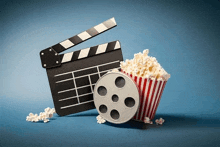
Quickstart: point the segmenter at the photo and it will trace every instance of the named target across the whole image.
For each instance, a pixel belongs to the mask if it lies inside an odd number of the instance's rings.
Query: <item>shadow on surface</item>
[[[187,127],[185,128],[196,127],[201,127],[205,128],[210,127],[220,127],[220,119],[214,118],[205,117],[201,117],[195,116],[196,117],[191,116],[176,114],[157,114],[153,120],[154,124],[146,124],[142,122],[134,121],[136,120],[131,120],[125,123],[121,124],[115,124],[108,122],[107,122],[102,125],[106,125],[119,128],[141,129],[159,128],[162,127],[163,129],[168,128],[180,128]],[[89,112],[88,111],[86,112],[82,112],[65,116],[61,116],[64,117],[95,117],[99,115],[97,111],[93,111]],[[155,119],[160,119],[158,118],[163,118],[165,121],[163,125],[156,125],[155,123]],[[57,117],[60,117],[58,114]]]
[[[154,124],[152,125],[148,124],[144,124],[144,123],[131,120],[129,122],[122,124],[114,124],[107,122],[104,124],[106,125],[121,128],[141,129],[160,128],[160,127],[165,128],[179,128],[188,127],[186,128],[193,127],[220,127],[220,119],[213,118],[209,118],[195,117],[182,115],[168,114],[159,114],[155,116],[154,122],[155,124],[155,119],[163,118],[165,121],[163,125],[158,125]]]
[[[45,123],[50,123],[52,121],[56,120],[57,119],[53,117],[54,118],[49,118],[49,121]],[[33,122],[36,123],[44,123],[44,122],[45,121],[41,120],[37,122]]]
[[[176,128],[177,127],[220,127],[220,119],[214,118],[202,117],[194,116],[196,117],[183,115],[167,114],[157,114],[155,117],[155,119],[159,119],[160,117],[164,119],[165,121],[165,122],[163,126],[166,127]]]
[[[122,124],[115,124],[108,122],[104,123],[104,125],[106,125],[119,128],[125,128],[129,129],[127,128],[134,129],[144,129],[157,128],[162,127],[161,125],[151,124],[146,124],[142,122],[140,122],[133,120],[131,120],[127,122]]]
[[[50,120],[56,120],[56,118],[52,117],[54,118],[50,118]]]

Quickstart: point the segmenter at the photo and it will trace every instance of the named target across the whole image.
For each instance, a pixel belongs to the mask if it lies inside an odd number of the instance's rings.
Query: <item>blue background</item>
[[[0,8],[1,39],[0,54],[0,79],[1,129],[0,146],[99,146],[216,146],[220,143],[220,67],[220,2],[216,0],[203,1],[181,0],[132,1],[128,0],[119,1],[115,0],[107,1],[102,0],[48,1],[11,1],[1,1]],[[127,124],[115,125],[108,123],[100,125],[96,123],[97,110],[92,110],[63,117],[56,115],[48,124],[25,122],[26,117],[30,112],[37,113],[42,112],[47,107],[53,107],[53,104],[46,72],[41,66],[39,52],[44,49],[75,35],[114,16],[118,26],[65,52],[68,52],[116,40],[120,40],[123,52],[124,59],[131,59],[135,53],[141,52],[146,48],[150,49],[150,55],[156,57],[159,62],[171,76],[166,86],[155,118],[163,117],[166,121],[162,127],[144,130],[135,128]]]

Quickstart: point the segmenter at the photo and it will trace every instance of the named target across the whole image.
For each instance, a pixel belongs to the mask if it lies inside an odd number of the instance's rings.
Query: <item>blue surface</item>
[[[180,0],[172,1],[130,1],[126,0],[122,1],[96,1],[39,1],[11,1],[1,1],[0,22],[1,26],[0,79],[1,129],[0,146],[136,146],[218,146],[220,142],[220,67],[220,4],[219,0],[203,1],[184,1]],[[100,125],[96,123],[97,110],[92,110],[77,114],[63,117],[56,116],[48,124],[25,122],[26,117],[30,112],[37,113],[41,112],[47,107],[53,107],[53,104],[46,72],[41,66],[39,54],[41,50],[68,38],[104,21],[114,16],[118,26],[65,52],[68,52],[116,40],[120,40],[122,47],[124,59],[132,59],[134,54],[147,48],[150,49],[150,55],[156,57],[159,62],[171,76],[166,86],[155,118],[163,117],[166,121],[162,127],[143,130],[131,127],[127,124],[115,125],[108,123]]]

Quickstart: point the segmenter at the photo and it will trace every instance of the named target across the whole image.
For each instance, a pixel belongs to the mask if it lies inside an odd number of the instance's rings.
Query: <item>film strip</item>
[[[94,86],[100,77],[112,69],[120,67],[120,61],[123,61],[122,53],[120,43],[119,41],[115,41],[102,44],[95,46],[72,52],[63,54],[57,54],[84,41],[95,36],[116,26],[115,18],[112,18],[108,20],[79,34],[40,52],[41,60],[43,68],[46,68],[47,73],[54,104],[57,113],[61,116],[88,110],[96,108],[95,107],[93,99]]]

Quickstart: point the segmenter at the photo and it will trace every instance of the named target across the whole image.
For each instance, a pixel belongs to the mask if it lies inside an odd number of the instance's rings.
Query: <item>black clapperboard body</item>
[[[120,61],[123,61],[123,58],[120,43],[119,41],[115,41],[102,44],[95,46],[72,52],[63,54],[57,54],[68,49],[82,42],[112,28],[116,26],[115,18],[112,18],[81,33],[66,40],[53,46],[41,51],[40,53],[41,61],[43,68],[46,68],[48,78],[52,95],[55,108],[58,115],[62,116],[75,113],[92,109],[96,108],[95,107],[93,99],[93,92],[94,86],[98,79],[103,75],[109,71],[115,68],[120,68]]]

